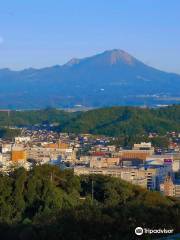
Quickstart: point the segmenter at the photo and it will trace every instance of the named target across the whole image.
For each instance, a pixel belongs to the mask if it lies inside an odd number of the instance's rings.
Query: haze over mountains
[[[117,105],[141,105],[145,104],[150,105],[176,103],[180,103],[180,75],[161,71],[146,65],[129,54],[124,51],[115,49],[116,50],[106,51],[94,56],[81,59],[72,59],[64,65],[60,65],[39,69],[35,69],[31,68],[20,71],[14,71],[7,69],[0,69],[0,108],[41,108],[49,106],[54,107],[73,107],[78,105],[88,107],[97,107]]]

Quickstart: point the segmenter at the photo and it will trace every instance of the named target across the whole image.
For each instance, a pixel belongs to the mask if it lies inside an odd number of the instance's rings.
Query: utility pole
[[[50,177],[50,181],[53,182],[53,172],[52,170]]]
[[[94,182],[92,178],[91,187],[91,192],[92,204],[94,200]]]
[[[8,108],[7,112],[8,118],[8,128],[10,128],[10,110]]]

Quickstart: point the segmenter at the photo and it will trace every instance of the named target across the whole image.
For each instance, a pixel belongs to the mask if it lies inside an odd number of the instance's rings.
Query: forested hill
[[[117,136],[141,134],[145,134],[151,132],[156,132],[160,134],[164,134],[168,131],[180,131],[180,105],[175,105],[164,108],[151,109],[149,108],[145,109],[132,107],[116,107],[97,109],[92,110],[85,112],[75,112],[71,113],[60,110],[53,109],[49,109],[32,111],[12,111],[8,114],[7,112],[0,112],[0,127],[9,126],[26,126],[38,124],[50,124],[54,123],[58,124],[57,130],[64,132],[87,133],[99,134],[111,136]]]
[[[65,111],[61,110],[57,110],[52,108],[46,108],[48,109],[37,110],[17,111],[5,111],[1,110],[0,113],[0,126],[27,126],[39,124],[48,124],[55,123],[62,124],[66,123],[70,121],[72,117],[74,117],[79,113],[69,113]]]
[[[155,109],[147,109],[128,107],[115,107],[92,110],[81,114],[77,116],[60,127],[61,131],[69,132],[73,132],[80,133],[78,132],[86,133],[101,134],[111,136],[132,135],[139,134],[145,134],[151,132],[155,132],[160,134],[164,134],[168,131],[180,131],[180,105],[171,106],[171,107]]]
[[[134,239],[157,239],[157,235],[150,235],[146,234],[141,238],[136,238],[134,231],[137,226],[153,229],[173,229],[175,234],[180,231],[180,220],[179,216],[180,210],[180,204],[179,200],[163,197],[159,192],[151,192],[137,186],[130,184],[119,179],[106,176],[95,175],[76,177],[71,170],[62,171],[58,168],[53,166],[44,165],[38,166],[28,171],[22,168],[17,169],[9,175],[0,175],[0,190],[1,194],[0,203],[0,238],[8,240],[34,240],[38,239],[49,240],[96,240],[117,240],[121,239],[125,240]],[[94,188],[92,199],[92,180]]]

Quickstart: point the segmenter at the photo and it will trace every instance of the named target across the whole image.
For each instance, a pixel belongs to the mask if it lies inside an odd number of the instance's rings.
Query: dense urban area
[[[162,226],[173,230],[174,234],[180,230],[180,222],[179,218],[180,202],[180,105],[154,109],[126,107],[117,107],[91,110],[86,112],[65,112],[61,110],[51,109],[28,111],[17,111],[1,110],[0,115],[0,169],[1,173],[0,180],[0,234],[8,239],[118,239],[134,239],[134,230],[137,226],[157,228]],[[147,236],[147,239],[151,239],[153,236]]]

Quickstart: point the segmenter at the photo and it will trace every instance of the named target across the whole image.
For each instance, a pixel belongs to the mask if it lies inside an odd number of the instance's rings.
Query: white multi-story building
[[[72,148],[62,149],[58,148],[54,148],[36,147],[28,147],[27,150],[27,158],[30,159],[34,160],[38,162],[47,162],[51,160],[56,160],[60,158],[64,161],[67,162],[71,162],[75,161],[76,157],[76,155],[73,149]]]

